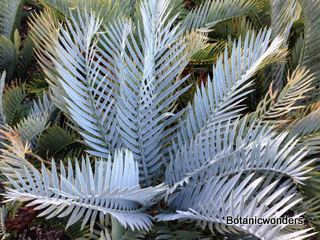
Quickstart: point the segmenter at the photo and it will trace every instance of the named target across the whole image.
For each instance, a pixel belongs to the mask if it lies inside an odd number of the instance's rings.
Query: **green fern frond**
[[[291,120],[288,114],[296,110],[303,108],[305,106],[300,102],[308,98],[308,94],[313,88],[313,84],[314,76],[307,69],[298,67],[289,77],[288,75],[287,83],[280,93],[276,92],[273,92],[271,88],[266,96],[259,104],[254,114],[256,117],[273,124],[278,124],[287,122]]]
[[[251,11],[254,6],[254,1],[250,0],[223,0],[225,1],[217,0],[207,0],[199,6],[189,12],[183,21],[182,26],[187,31],[191,31],[195,29],[207,29],[211,28],[216,24],[220,22],[231,18],[236,17],[247,15]]]
[[[15,68],[17,60],[17,51],[15,47],[13,42],[11,42],[11,40],[5,37],[1,36],[0,37],[0,71],[6,71],[7,73],[7,81],[11,79],[15,71]]]
[[[40,0],[40,4],[41,3],[46,6],[48,6],[58,11],[64,15],[69,15],[70,11],[74,6],[75,1],[73,0]]]
[[[0,10],[1,8],[0,17],[0,35],[4,36],[12,40],[13,40],[14,31],[18,28],[21,18],[22,5],[24,4],[25,0],[2,0],[0,3]]]
[[[216,43],[209,44],[203,49],[200,50],[194,54],[192,56],[189,64],[194,65],[204,65],[213,64],[218,58],[220,53],[224,51],[225,47],[230,43],[224,41],[220,41]]]
[[[58,19],[52,10],[44,9],[44,11],[40,13],[34,13],[30,19],[30,30],[29,34],[35,46],[35,54],[38,60],[40,66],[43,70],[44,74],[46,75],[47,81],[53,94],[53,95],[62,96],[64,95],[59,87],[59,81],[57,81],[58,76],[54,68],[54,65],[51,58],[55,54],[54,45],[58,39],[58,31],[55,30],[60,28],[60,24]],[[53,98],[53,100],[58,107],[65,110],[65,102],[60,98]],[[39,21],[43,24],[38,24]]]
[[[121,0],[117,1],[113,0],[89,0],[91,1],[83,0],[40,0],[41,3],[50,8],[54,10],[57,10],[65,16],[69,17],[73,16],[74,17],[78,7],[81,6],[81,12],[85,13],[90,12],[95,13],[96,16],[101,16],[103,22],[107,23],[115,19],[119,19],[122,17],[129,17],[132,13],[134,9],[134,5],[135,1],[131,0]]]
[[[309,95],[311,96],[308,102],[314,102],[319,100],[319,93],[318,89],[320,85],[320,42],[320,31],[319,27],[320,19],[320,0],[300,0],[302,8],[304,19],[304,49],[302,63],[301,65],[310,68],[311,73],[315,74],[315,78],[314,82],[315,90]]]
[[[33,58],[34,46],[32,39],[31,39],[29,35],[23,43],[23,46],[21,50],[18,53],[17,58],[16,73],[19,79],[25,79],[27,71],[31,63]]]
[[[52,126],[39,138],[37,152],[41,157],[60,157],[64,158],[68,153],[68,152],[73,150],[69,148],[76,143],[76,136],[65,129],[58,126]]]
[[[25,88],[25,84],[21,84],[23,85],[19,85],[13,86],[5,90],[3,97],[3,112],[5,116],[6,120],[6,123],[11,126],[15,124],[20,121],[21,118],[24,114],[23,113],[25,110],[22,104],[25,99],[27,95],[26,89]]]
[[[242,17],[238,17],[227,20],[220,23],[214,26],[213,31],[214,32],[210,32],[209,36],[212,41],[221,40],[232,42],[234,40],[246,35],[249,32],[257,31],[261,27],[255,27],[252,21],[249,17],[244,16]]]
[[[288,65],[289,65],[289,69],[292,71],[298,67],[302,62],[303,57],[304,53],[304,38],[303,34],[300,34],[295,43],[292,50],[290,59]]]
[[[294,22],[300,17],[296,15],[297,4],[298,6],[298,0],[286,0],[288,1],[280,0],[271,0],[271,26],[273,33],[273,37],[280,35],[284,38],[283,47],[288,47],[289,35]],[[272,66],[271,77],[271,81],[273,81],[273,88],[280,91],[284,87],[285,83],[285,79],[286,63],[280,63]],[[271,82],[265,81],[269,84]]]

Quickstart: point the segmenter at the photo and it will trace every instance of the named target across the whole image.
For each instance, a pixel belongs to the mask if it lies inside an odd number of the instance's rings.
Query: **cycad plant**
[[[318,198],[312,198],[303,185],[316,177],[320,117],[317,105],[318,98],[319,46],[310,41],[310,34],[320,30],[313,27],[319,22],[309,12],[320,15],[318,0],[285,1],[271,0],[271,27],[257,28],[258,14],[261,9],[266,8],[269,1],[227,0],[208,0],[189,11],[184,8],[183,1],[165,0],[145,0],[137,1],[103,0],[88,1],[76,0],[45,0],[45,9],[32,17],[30,35],[34,43],[38,61],[46,76],[51,91],[31,109],[32,121],[2,128],[3,147],[0,168],[7,181],[5,196],[6,202],[21,201],[38,211],[39,217],[67,219],[66,229],[80,223],[81,229],[90,228],[89,239],[215,239],[222,235],[229,238],[288,239],[305,239],[317,233],[309,225],[317,226],[317,208],[311,210]],[[57,121],[51,118],[55,111],[51,100],[61,112],[58,121],[64,121],[71,133],[61,136],[67,146],[77,137],[86,151],[72,151],[66,157],[55,144],[46,144],[53,136],[52,132],[60,132]],[[300,224],[255,224],[227,223],[229,218],[304,218]],[[211,31],[224,29],[224,23],[234,28],[227,31],[240,32],[241,38],[226,40],[222,52],[212,54],[222,43],[211,43],[214,36]],[[190,63],[202,65],[211,62],[207,79],[194,87],[188,69]],[[304,13],[304,35],[297,39],[293,48],[291,34]],[[181,104],[181,99],[192,91],[195,95],[186,103]],[[47,114],[38,121],[33,114]],[[49,124],[53,125],[51,132],[46,130]],[[252,101],[254,95],[258,101]]]

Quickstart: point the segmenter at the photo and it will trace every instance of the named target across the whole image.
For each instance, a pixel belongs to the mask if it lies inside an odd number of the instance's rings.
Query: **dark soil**
[[[55,229],[50,227],[46,225],[36,225],[34,226],[33,226],[29,229],[24,229],[22,233],[18,234],[18,236],[14,239],[21,240],[68,240],[71,238],[68,238],[63,230],[59,229]]]
[[[16,216],[12,218],[9,217],[6,221],[6,227],[7,231],[11,233],[9,239],[22,240],[68,240],[70,239],[66,234],[64,230],[55,227],[51,227],[50,225],[43,223],[38,224],[36,221],[38,213],[31,208],[27,207],[23,207],[18,210],[18,212]]]

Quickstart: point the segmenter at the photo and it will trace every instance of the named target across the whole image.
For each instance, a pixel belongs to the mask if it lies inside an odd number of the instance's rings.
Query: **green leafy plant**
[[[33,43],[30,37],[26,36],[22,43],[22,37],[19,31],[21,20],[22,20],[23,10],[22,8],[26,1],[24,0],[3,0],[0,4],[1,11],[0,16],[0,72],[6,71],[6,79],[8,83],[16,77],[20,78],[25,78],[29,66],[32,59],[33,53]]]

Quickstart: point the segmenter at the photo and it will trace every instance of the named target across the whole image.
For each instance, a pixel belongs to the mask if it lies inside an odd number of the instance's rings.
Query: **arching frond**
[[[121,20],[113,22],[115,24],[109,24],[108,27],[103,26],[104,33],[99,36],[98,44],[97,48],[99,52],[100,57],[99,58],[100,63],[103,67],[99,69],[104,77],[104,81],[108,83],[110,95],[114,97],[118,95],[119,87],[120,83],[117,74],[117,70],[118,58],[122,58],[125,50],[126,40],[129,34],[131,34],[133,29],[133,23],[129,20]]]
[[[14,32],[18,26],[21,17],[21,13],[22,7],[24,0],[2,0],[0,3],[0,10],[1,8],[0,17],[0,35],[4,36],[12,40]]]
[[[302,205],[301,211],[302,210],[306,212],[305,216],[310,222],[312,226],[316,226],[319,227],[320,225],[320,208],[319,206],[320,200],[319,196],[315,196],[317,197],[310,198],[306,198],[304,202],[300,205]]]
[[[23,171],[26,166],[31,166],[27,159],[26,155],[31,152],[30,145],[27,143],[23,143],[18,133],[8,126],[4,129],[0,129],[0,137],[2,141],[2,147],[0,151],[1,153],[0,169],[2,174],[6,174],[7,176],[16,177],[16,173],[23,174]]]
[[[223,52],[225,49],[226,45],[229,45],[229,43],[225,41],[220,41],[220,42],[209,44],[204,48],[198,51],[194,54],[192,56],[190,62],[190,64],[198,65],[202,65],[211,64],[218,59],[219,55],[219,53]]]
[[[254,115],[259,118],[267,122],[274,123],[272,124],[282,123],[290,121],[287,116],[290,112],[298,109],[303,108],[302,100],[308,99],[308,94],[313,88],[313,84],[314,76],[305,68],[298,68],[289,76],[288,75],[287,83],[278,95],[278,92],[273,92],[271,88],[265,98],[260,102]]]
[[[16,64],[17,58],[17,52],[13,42],[9,41],[11,40],[5,37],[1,36],[0,37],[0,71],[6,71],[7,74],[6,77],[9,80],[11,80],[12,76],[13,76]]]
[[[174,151],[175,154],[171,154],[171,160],[166,169],[166,176],[165,180],[168,185],[173,188],[170,190],[173,191],[182,184],[191,180],[193,175],[198,176],[200,172],[216,162],[220,159],[229,158],[231,154],[240,154],[236,152],[237,147],[241,148],[249,145],[258,138],[267,138],[272,136],[271,129],[267,125],[263,125],[258,121],[249,119],[246,117],[240,121],[239,118],[234,119],[230,118],[229,121],[213,123],[208,129],[189,143],[178,147]],[[212,171],[220,171],[221,169],[217,168]]]
[[[30,30],[29,35],[33,42],[35,46],[35,54],[37,57],[38,62],[44,72],[46,76],[46,79],[50,86],[52,93],[54,103],[61,109],[64,109],[66,112],[66,106],[64,99],[60,96],[66,96],[64,92],[59,81],[58,75],[55,69],[55,66],[53,62],[53,57],[56,53],[55,49],[55,45],[58,40],[58,33],[60,33],[56,30],[60,28],[60,24],[57,17],[53,12],[48,9],[44,9],[43,12],[33,14],[30,19]],[[40,22],[43,24],[38,24]]]
[[[50,114],[56,109],[52,101],[50,94],[46,93],[43,93],[42,97],[39,97],[39,99],[33,101],[33,104],[29,113],[29,115],[33,115],[33,116],[45,113],[49,113]]]
[[[128,17],[131,15],[134,8],[134,2],[136,1],[130,0],[89,0],[91,1],[83,0],[40,0],[44,5],[52,8],[53,10],[57,10],[65,16],[69,17],[74,14],[78,7],[81,6],[81,10],[86,14],[87,12],[91,12],[98,16],[102,17],[102,21],[105,23],[111,22],[115,19],[119,19],[123,17]]]
[[[320,75],[320,32],[319,28],[320,18],[320,0],[300,0],[302,8],[304,19],[304,52],[302,61],[302,65],[307,67],[310,69],[311,73],[315,74],[314,84],[315,88],[313,92],[309,95],[312,97],[308,101],[318,101],[319,97]]]
[[[289,69],[292,71],[297,68],[297,67],[301,65],[303,57],[304,49],[304,38],[303,34],[300,34],[295,43],[291,51],[291,57],[288,64],[289,65]]]
[[[27,71],[32,61],[34,50],[34,45],[32,40],[30,36],[29,35],[25,41],[24,41],[22,49],[18,52],[17,57],[16,73],[19,78],[21,79],[25,79]]]
[[[41,3],[46,6],[54,8],[54,10],[57,10],[64,15],[69,15],[71,9],[75,7],[74,4],[75,4],[75,0],[40,0]]]
[[[135,0],[89,0],[91,1],[83,0],[76,0],[75,3],[75,7],[82,6],[81,8],[85,11],[95,13],[96,16],[100,16],[103,23],[107,24],[114,21],[116,19],[120,19],[125,18],[131,16],[134,10],[134,6]]]
[[[25,141],[33,142],[34,138],[44,131],[48,126],[48,121],[49,115],[48,113],[45,113],[37,115],[32,115],[28,116],[20,121],[14,128],[20,135],[24,142]]]
[[[211,44],[208,44],[208,34],[203,32],[195,31],[191,32],[190,32],[184,35],[186,43],[186,50],[185,50],[187,54],[186,55],[187,60],[189,60],[189,65],[191,64],[195,64],[194,59],[194,55],[202,51],[206,52],[205,49]],[[203,59],[205,63],[205,56],[206,54],[204,54]],[[198,56],[200,62],[201,62],[200,57],[201,57],[201,53],[200,56]],[[212,63],[211,61],[210,65]],[[218,52],[217,55],[219,54]]]
[[[140,11],[142,22],[138,27],[136,38],[131,32],[124,43],[125,51],[119,56],[117,64],[117,77],[120,83],[119,94],[117,101],[117,118],[121,139],[124,145],[134,153],[140,165],[141,175],[141,180],[147,185],[151,185],[156,178],[163,163],[163,155],[162,151],[163,141],[168,134],[173,131],[172,124],[179,114],[175,115],[171,113],[173,105],[176,99],[186,91],[188,87],[178,89],[185,81],[187,77],[180,79],[181,74],[188,62],[188,51],[186,51],[186,41],[180,29],[180,25],[174,26],[173,24],[177,19],[176,17],[168,18],[169,14],[172,10],[170,7],[170,1],[166,0],[157,1],[155,0],[141,2]]]
[[[290,134],[287,139],[289,139],[293,137],[298,136],[300,137],[300,143],[299,147],[304,147],[309,151],[309,155],[317,154],[320,150],[320,116],[320,110],[316,110],[294,122],[289,126]]]
[[[280,35],[284,38],[283,47],[287,47],[288,45],[289,36],[293,23],[301,16],[297,16],[297,8],[298,0],[271,0],[271,28],[273,32],[273,37]],[[273,66],[272,71],[271,78],[274,84],[273,86],[274,88],[280,90],[284,87],[285,83],[285,63],[280,63]]]
[[[317,133],[310,135],[306,136],[301,139],[299,147],[303,147],[307,149],[309,152],[308,156],[309,155],[318,154],[320,150],[320,134],[318,131]]]
[[[182,23],[182,27],[185,28],[185,31],[191,31],[197,29],[208,29],[212,27],[216,24],[222,21],[235,17],[243,16],[248,14],[253,8],[255,4],[253,0],[207,0],[198,7],[190,11],[186,16]]]
[[[284,52],[279,49],[282,43],[281,38],[277,38],[269,45],[270,41],[271,31],[264,30],[256,34],[252,34],[248,33],[243,44],[239,41],[235,43],[230,57],[229,57],[227,48],[221,56],[213,69],[213,79],[208,79],[206,86],[202,84],[197,89],[192,106],[190,103],[186,110],[187,113],[182,122],[179,130],[177,136],[179,144],[189,143],[193,139],[212,124],[220,121],[222,122],[227,121],[231,118],[236,118],[244,107],[239,106],[246,96],[252,91],[250,88],[254,82],[251,79],[257,71],[266,64],[278,59],[280,54],[282,57]]]
[[[76,137],[73,133],[69,132],[65,129],[58,126],[55,126],[48,128],[48,130],[43,134],[39,137],[37,152],[41,157],[51,157],[64,156],[74,149],[70,148],[71,146],[76,143]]]
[[[26,117],[20,120],[14,128],[14,130],[18,132],[20,135],[21,139],[25,142],[29,142],[33,143],[35,138],[45,130],[48,126],[49,119],[51,115],[55,108],[52,101],[50,99],[46,93],[44,93],[42,98],[39,98],[38,101],[34,101],[30,111]]]
[[[101,73],[101,69],[100,62],[95,60],[95,57],[99,55],[96,49],[96,42],[97,32],[101,23],[92,16],[87,15],[82,21],[78,22],[73,18],[72,22],[67,20],[67,27],[60,30],[59,41],[54,48],[56,52],[53,61],[58,75],[59,83],[62,89],[64,98],[67,105],[68,113],[73,122],[77,124],[80,133],[83,137],[86,143],[91,149],[90,154],[101,157],[107,157],[110,152],[115,148],[114,143],[117,139],[117,133],[115,127],[116,122],[114,120],[115,109],[113,96],[110,92],[110,86]],[[71,34],[78,36],[75,39]],[[54,96],[56,98],[62,96]]]
[[[177,209],[176,214],[157,216],[161,220],[191,219],[198,222],[203,227],[207,226],[211,229],[216,228],[219,232],[226,233],[231,232],[235,233],[240,232],[263,239],[304,239],[316,233],[310,233],[311,229],[304,229],[300,226],[296,224],[294,233],[286,232],[293,226],[283,225],[259,224],[249,224],[233,223],[227,222],[228,217],[237,218],[260,218],[267,219],[284,217],[287,211],[299,203],[302,200],[295,196],[295,190],[289,181],[281,182],[278,180],[271,183],[267,186],[264,186],[263,177],[258,178],[254,178],[254,174],[241,178],[242,174],[240,173],[229,179],[228,177],[214,178],[204,186],[200,184],[187,187],[181,190],[180,195],[170,204]],[[293,218],[299,218],[303,214],[295,214]]]
[[[291,0],[287,1],[281,0],[271,0],[271,26],[273,33],[273,37],[275,37],[279,35],[281,35],[286,39],[286,43],[289,36],[290,30],[292,26],[294,21],[298,19],[301,16],[297,16],[298,12],[297,10],[296,12],[298,1],[299,0]]]
[[[280,175],[290,177],[296,182],[301,182],[306,179],[306,173],[312,169],[305,170],[315,160],[303,161],[308,152],[305,148],[297,149],[299,140],[294,138],[287,142],[285,140],[289,133],[284,133],[279,135],[275,135],[268,126],[259,122],[251,122],[245,119],[239,122],[237,121],[233,124],[229,123],[224,125],[218,124],[212,127],[189,145],[186,145],[178,151],[167,167],[166,176],[166,181],[171,187],[170,192],[172,192],[185,183],[193,185],[205,182],[210,178],[214,176],[231,176],[240,172],[259,172],[263,174],[267,172],[271,175]]]
[[[293,123],[290,127],[290,133],[289,138],[294,137],[292,136],[304,137],[310,135],[311,135],[320,131],[320,109],[315,111],[314,111],[304,117]]]
[[[82,219],[82,226],[89,224],[92,231],[95,222],[98,216],[104,218],[104,215],[109,214],[115,218],[124,226],[133,229],[149,229],[152,224],[150,216],[143,211],[145,207],[152,205],[154,201],[164,190],[163,186],[152,187],[141,189],[139,185],[139,172],[137,163],[133,158],[133,154],[128,151],[117,151],[113,160],[109,157],[108,161],[96,160],[93,168],[88,157],[79,162],[75,161],[75,167],[74,169],[70,160],[66,169],[61,162],[60,171],[59,174],[53,160],[51,172],[43,164],[40,172],[33,167],[24,167],[25,175],[22,176],[17,173],[18,181],[8,177],[12,186],[8,188],[5,197],[8,201],[13,201],[17,200],[30,202],[27,206],[36,206],[35,210],[41,210],[40,216],[45,216],[48,218],[70,216],[67,227]]]
[[[11,126],[15,124],[20,120],[21,116],[21,112],[23,109],[22,104],[27,95],[27,94],[24,83],[23,85],[19,85],[13,86],[5,90],[3,97],[2,104],[3,102],[3,112],[5,116],[6,122],[6,124],[11,125]]]

